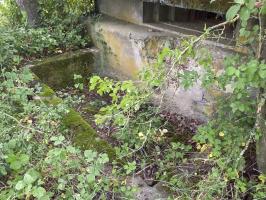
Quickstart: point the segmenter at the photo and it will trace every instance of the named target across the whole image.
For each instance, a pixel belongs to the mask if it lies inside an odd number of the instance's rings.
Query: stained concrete
[[[90,74],[94,72],[95,62],[95,57],[98,52],[98,49],[83,49],[58,55],[40,60],[38,60],[31,64],[31,70],[39,77],[42,82],[47,84],[54,89],[58,89],[74,85],[74,74],[82,75],[84,77],[89,77]]]
[[[101,49],[100,56],[97,60],[98,64],[98,70],[105,74],[107,69],[112,69],[106,74],[118,72],[119,76],[123,76],[127,78],[137,78],[137,74],[142,68],[148,64],[147,59],[149,59],[142,55],[141,49],[145,48],[145,42],[149,42],[155,38],[167,37],[172,34],[167,33],[163,33],[151,28],[129,23],[106,16],[102,16],[100,20],[90,26],[91,22],[87,22],[92,36],[93,41],[98,48]],[[157,54],[159,50],[159,43],[154,42],[155,46],[150,49],[153,53]]]
[[[117,78],[121,80],[128,79],[138,79],[137,74],[146,66],[152,67],[157,57],[158,53],[162,50],[165,45],[169,45],[172,48],[176,48],[182,39],[193,33],[188,30],[176,29],[171,30],[166,29],[162,26],[157,27],[152,24],[147,24],[139,25],[119,20],[107,16],[103,16],[95,23],[88,22],[88,27],[93,37],[93,41],[100,50],[99,57],[96,59],[98,68],[97,67],[97,72],[102,75]],[[196,85],[187,91],[181,88],[176,88],[172,85],[169,85],[165,90],[166,95],[161,101],[160,96],[154,95],[154,102],[171,112],[180,113],[188,117],[194,118],[202,120],[207,120],[206,116],[212,112],[213,95],[209,95],[209,93],[200,87],[200,83],[197,83]],[[214,64],[216,69],[222,68],[222,59],[230,53],[230,47],[213,41],[204,41],[203,45],[209,49],[213,56],[215,61]],[[203,69],[192,60],[186,67],[193,70],[201,70]]]
[[[113,0],[98,0],[97,3],[98,8],[101,13],[126,21],[133,23],[137,23],[138,24],[143,22],[143,2],[139,0]]]

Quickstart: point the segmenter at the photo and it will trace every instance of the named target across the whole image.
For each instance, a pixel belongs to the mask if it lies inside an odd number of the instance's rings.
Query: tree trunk
[[[257,124],[258,128],[262,134],[259,140],[258,142],[257,140],[257,163],[260,171],[264,174],[266,174],[266,103],[264,97],[262,96],[261,106],[260,104],[259,109],[258,113],[259,111]],[[264,95],[266,95],[265,93]]]
[[[257,117],[256,128],[261,132],[261,136],[257,142],[256,143],[256,154],[258,167],[261,173],[266,174],[266,88],[261,88],[259,92],[259,103],[257,113]],[[261,43],[257,45],[257,53],[256,51],[257,57],[261,60],[266,60],[266,42],[264,38],[265,34],[264,30],[266,29],[266,15],[259,15],[260,27],[261,28],[260,39],[259,43]]]
[[[16,1],[20,8],[26,12],[28,21],[28,25],[32,27],[37,27],[40,21],[39,10],[38,0],[16,0]]]

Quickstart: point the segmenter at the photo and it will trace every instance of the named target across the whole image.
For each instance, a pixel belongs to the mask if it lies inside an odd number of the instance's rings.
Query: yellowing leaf
[[[220,137],[224,137],[225,136],[224,132],[220,132],[219,135]]]

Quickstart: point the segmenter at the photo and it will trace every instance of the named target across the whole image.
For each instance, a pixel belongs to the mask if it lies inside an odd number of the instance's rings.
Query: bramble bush
[[[117,195],[130,198],[132,194],[130,187],[120,183],[119,178],[124,178],[119,168],[113,170],[112,172],[106,171],[106,166],[109,162],[108,154],[100,154],[94,151],[90,150],[81,151],[78,147],[74,146],[70,132],[62,123],[62,117],[71,110],[67,102],[61,101],[54,105],[47,104],[42,97],[44,86],[36,82],[35,78],[29,69],[23,66],[25,62],[31,61],[37,58],[83,47],[87,45],[88,39],[81,36],[79,30],[72,29],[66,26],[63,22],[57,26],[45,26],[33,29],[26,27],[23,23],[9,24],[7,27],[8,22],[15,21],[22,16],[13,1],[6,0],[4,6],[5,12],[1,12],[1,21],[6,20],[1,26],[0,43],[1,47],[0,52],[0,125],[1,132],[0,151],[0,199],[84,199],[105,198]],[[76,1],[68,1],[76,6],[73,11],[77,17],[82,14],[77,6]],[[120,177],[116,176],[119,171]],[[14,11],[11,16],[10,11]]]
[[[62,123],[62,116],[69,112],[69,107],[63,102],[57,105],[51,105],[44,103],[41,99],[35,100],[29,100],[28,96],[41,96],[42,90],[38,84],[33,88],[28,85],[34,78],[29,69],[25,68],[19,70],[14,69],[11,71],[1,70],[0,81],[0,116],[1,120],[0,125],[1,130],[0,159],[0,170],[1,184],[0,199],[29,199],[33,198],[38,199],[52,199],[56,198],[69,199],[92,199],[96,197],[103,198],[113,190],[118,193],[120,190],[119,182],[115,180],[115,173],[110,178],[104,174],[105,168],[105,164],[109,162],[108,154],[100,154],[91,150],[82,151],[73,146],[73,142],[67,129],[65,129]],[[117,185],[113,185],[115,181]]]
[[[134,84],[130,82],[116,82],[106,78],[94,77],[90,78],[90,89],[95,90],[101,95],[108,94],[112,99],[112,104],[101,109],[101,114],[96,116],[96,122],[114,124],[119,127],[118,136],[121,131],[125,139],[130,137],[130,142],[125,140],[120,150],[124,152],[125,156],[136,156],[137,153],[146,154],[147,147],[152,143],[158,144],[154,150],[156,155],[154,160],[151,155],[143,156],[141,166],[148,166],[154,162],[158,164],[159,168],[156,177],[174,192],[175,198],[188,199],[242,199],[247,198],[262,199],[266,197],[265,177],[263,173],[255,172],[253,179],[246,176],[246,160],[245,153],[254,143],[259,141],[262,133],[257,121],[266,98],[265,92],[266,84],[266,63],[261,57],[262,48],[264,41],[264,31],[263,20],[266,8],[265,2],[260,8],[255,0],[236,0],[226,15],[227,21],[213,27],[207,27],[202,35],[197,37],[189,37],[180,42],[180,46],[173,50],[166,47],[158,56],[157,63],[145,69],[141,74],[141,80]],[[217,98],[216,110],[209,122],[200,127],[193,139],[196,144],[198,152],[205,157],[194,158],[194,160],[202,160],[207,166],[207,173],[183,173],[177,172],[176,168],[181,165],[189,165],[187,156],[193,148],[189,145],[185,145],[181,143],[173,143],[162,152],[160,145],[151,135],[159,133],[161,125],[158,108],[154,107],[151,113],[144,111],[141,107],[151,101],[152,94],[160,92],[162,102],[164,95],[164,89],[171,83],[188,89],[199,79],[202,87],[209,91],[214,90],[220,93]],[[213,38],[213,30],[238,21],[240,24],[239,37],[237,43],[241,48],[250,47],[247,55],[233,55],[224,59],[224,70],[216,71],[213,66],[213,60],[211,55],[206,49],[201,47],[201,42],[211,35]],[[196,71],[183,70],[182,67],[192,58],[204,69],[204,73],[200,74]],[[258,23],[252,24],[251,18],[257,19]],[[171,60],[171,66],[167,68],[166,61]],[[159,126],[151,123],[156,121],[159,117]],[[162,154],[164,158],[158,160],[158,156]],[[265,119],[260,119],[265,123]]]

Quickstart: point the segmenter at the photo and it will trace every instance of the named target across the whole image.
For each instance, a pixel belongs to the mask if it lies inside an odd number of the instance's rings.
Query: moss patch
[[[62,99],[56,96],[55,92],[50,87],[45,84],[42,84],[42,89],[40,95],[42,97],[42,101],[47,104],[52,105],[57,105],[61,103],[62,103]]]
[[[38,77],[42,82],[48,85],[54,89],[58,89],[63,88],[74,85],[74,74],[78,74],[87,77],[93,72],[94,56],[95,51],[88,49],[84,50],[81,50],[73,52],[66,53],[61,55],[51,57],[34,63],[31,69]]]
[[[51,97],[55,95],[55,93],[51,88],[44,84],[43,83],[42,90],[42,91],[40,95],[43,97]]]
[[[63,118],[63,122],[66,127],[73,131],[75,131],[75,137],[74,141],[77,146],[84,150],[87,149],[94,149],[102,153],[107,153],[110,159],[114,159],[115,155],[114,149],[113,149],[109,143],[99,138],[97,134],[93,128],[82,118],[80,114],[73,110],[69,110],[71,111]]]
[[[115,159],[115,152],[111,145],[107,142],[99,138],[96,132],[90,125],[87,121],[85,121],[79,113],[72,109],[63,117],[63,122],[64,126],[74,133],[74,144],[83,150],[89,149],[93,149],[100,153],[107,153],[110,159],[111,160]],[[41,97],[43,97],[43,101],[48,104],[53,105],[57,105],[60,103],[62,103],[62,99],[56,96],[54,91],[48,86],[44,84],[43,83],[42,88]]]

